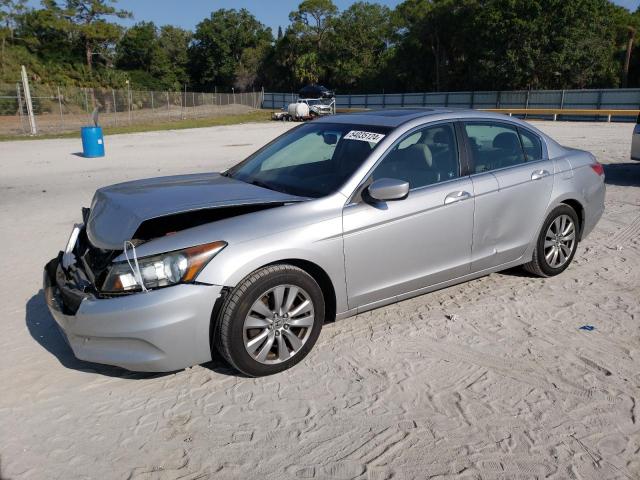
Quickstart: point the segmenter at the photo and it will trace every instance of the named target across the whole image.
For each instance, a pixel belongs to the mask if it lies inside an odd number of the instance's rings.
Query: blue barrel
[[[104,142],[102,128],[100,127],[87,126],[81,128],[81,134],[83,149],[83,156],[87,158],[103,157],[105,155]]]

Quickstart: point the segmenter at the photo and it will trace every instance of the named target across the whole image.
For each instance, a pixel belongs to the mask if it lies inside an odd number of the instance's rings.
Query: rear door
[[[475,205],[471,271],[475,272],[514,261],[519,259],[534,239],[541,224],[549,202],[554,180],[554,164],[548,158],[542,141],[537,134],[514,124],[491,121],[464,122],[464,127],[471,153],[471,179],[474,187]]]

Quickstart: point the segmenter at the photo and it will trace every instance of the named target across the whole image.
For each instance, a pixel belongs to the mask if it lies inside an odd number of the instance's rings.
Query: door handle
[[[448,194],[445,198],[444,203],[445,205],[457,202],[471,198],[471,194],[469,192],[463,191],[455,191],[457,192],[452,192]]]
[[[545,170],[535,170],[531,175],[531,180],[537,180],[546,177],[550,175],[549,171]]]

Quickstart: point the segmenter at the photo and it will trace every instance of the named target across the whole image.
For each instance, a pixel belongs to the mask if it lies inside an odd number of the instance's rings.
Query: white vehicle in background
[[[330,104],[325,103],[319,99],[300,99],[293,103],[289,104],[285,112],[274,114],[274,119],[281,120],[286,120],[301,121],[310,120],[317,117],[333,114],[333,102]]]

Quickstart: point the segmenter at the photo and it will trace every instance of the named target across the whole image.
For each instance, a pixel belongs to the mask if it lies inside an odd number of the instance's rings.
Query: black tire
[[[305,358],[316,342],[322,328],[325,314],[325,303],[321,288],[313,278],[302,269],[288,264],[275,264],[258,269],[240,282],[228,295],[220,311],[214,333],[214,344],[216,349],[229,364],[241,372],[252,377],[264,376],[274,374],[290,368]],[[310,296],[314,310],[314,320],[310,333],[302,347],[289,359],[276,364],[267,364],[259,362],[250,355],[245,347],[244,338],[244,322],[252,306],[266,291],[281,285],[291,285],[301,288]]]
[[[578,216],[573,208],[564,204],[555,208],[548,216],[543,225],[538,238],[536,244],[531,261],[523,266],[525,270],[535,275],[543,277],[549,277],[557,275],[564,271],[570,265],[577,250],[580,225]],[[573,222],[575,230],[575,240],[573,243],[570,254],[561,266],[554,268],[545,257],[545,241],[547,232],[551,224],[564,215],[569,216]]]

